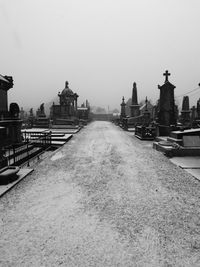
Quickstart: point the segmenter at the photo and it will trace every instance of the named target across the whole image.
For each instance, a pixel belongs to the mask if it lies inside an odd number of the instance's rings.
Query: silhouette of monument
[[[126,117],[126,113],[125,108],[126,104],[124,100],[125,100],[123,96],[121,106],[121,112],[120,116],[121,118],[125,118]]]
[[[48,128],[49,126],[49,118],[47,118],[45,112],[44,107],[44,103],[42,103],[38,109],[36,113],[36,118],[34,122],[34,127],[41,128]]]
[[[132,102],[130,106],[130,113],[131,117],[135,117],[140,115],[140,105],[138,105],[137,92],[137,87],[135,82],[133,83],[132,96]]]
[[[62,124],[60,125],[67,124],[76,124],[77,122],[77,100],[79,96],[70,89],[68,85],[68,81],[65,82],[65,87],[62,91],[60,94],[60,92],[58,93],[59,101],[59,105],[55,105],[53,102],[53,106],[51,108],[51,114],[53,122],[53,124]]]

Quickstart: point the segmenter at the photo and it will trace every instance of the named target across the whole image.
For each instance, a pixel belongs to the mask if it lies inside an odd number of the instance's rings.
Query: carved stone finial
[[[168,72],[168,71],[167,69],[165,73],[163,73],[163,76],[165,76],[165,83],[168,82],[168,76],[172,75]]]

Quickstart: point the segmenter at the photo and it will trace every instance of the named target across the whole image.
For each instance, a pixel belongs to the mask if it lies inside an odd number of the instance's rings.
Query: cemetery
[[[132,98],[126,102],[122,97],[120,117],[114,118],[114,114],[92,114],[89,102],[83,103],[79,108],[77,101],[78,95],[71,90],[67,81],[62,92],[58,93],[59,104],[53,103],[50,110],[50,115],[46,115],[45,103],[40,104],[35,115],[32,107],[25,116],[25,111],[15,103],[11,103],[8,110],[7,91],[13,87],[13,78],[6,76],[0,76],[1,83],[0,90],[1,97],[0,144],[0,196],[5,202],[9,202],[10,195],[16,202],[10,215],[11,221],[4,225],[4,231],[3,240],[11,239],[17,242],[19,236],[30,240],[32,248],[28,252],[21,250],[20,254],[23,259],[28,255],[30,260],[39,263],[32,250],[36,250],[38,256],[41,251],[36,247],[43,246],[40,237],[46,228],[45,236],[69,249],[69,254],[73,253],[73,243],[79,251],[79,244],[85,245],[86,240],[92,243],[92,251],[98,258],[99,246],[104,258],[107,239],[115,240],[116,230],[120,237],[125,238],[138,249],[138,234],[140,239],[139,248],[150,239],[150,247],[153,238],[158,238],[160,231],[166,231],[169,240],[173,239],[175,253],[180,253],[179,242],[183,243],[186,247],[191,243],[191,232],[197,228],[197,223],[187,225],[188,216],[193,216],[193,208],[198,209],[198,198],[200,187],[199,159],[200,153],[200,100],[197,101],[197,107],[189,107],[189,97],[183,96],[182,107],[179,115],[174,95],[175,86],[169,82],[170,73],[167,71],[163,74],[165,78],[163,85],[158,85],[159,97],[156,105],[152,105],[147,96],[142,104],[138,104],[137,83],[133,82]],[[170,241],[166,241],[166,237],[159,236],[162,249],[171,245]],[[86,251],[80,260],[87,264],[91,256],[91,252]],[[119,248],[117,243],[117,252],[125,253],[128,260],[130,253],[123,249],[120,242]],[[197,238],[193,236],[192,248],[199,246]],[[68,237],[63,239],[57,234],[62,224],[62,233]],[[53,256],[51,262],[55,263],[56,251],[51,249]],[[174,223],[175,218],[179,230],[173,232]],[[139,231],[145,227],[145,234],[141,236]],[[17,230],[15,236],[11,235],[13,227]],[[4,252],[4,262],[8,256],[8,252]],[[103,225],[106,221],[110,223],[109,227]],[[16,229],[14,223],[22,225]],[[4,205],[3,212],[9,213]],[[132,258],[136,252],[131,252]],[[183,206],[187,211],[182,212]],[[175,260],[167,259],[170,263]],[[18,208],[18,201],[22,207]],[[177,263],[182,259],[178,257]],[[52,228],[57,230],[52,232]]]
[[[152,148],[163,153],[169,157],[200,156],[200,100],[197,100],[197,106],[190,109],[188,96],[183,96],[182,107],[179,115],[177,106],[175,102],[174,92],[175,86],[169,82],[170,73],[167,71],[163,74],[165,78],[164,84],[158,87],[160,94],[157,104],[153,106],[150,101],[146,98],[142,105],[138,103],[138,95],[136,82],[133,83],[132,96],[126,103],[124,97],[122,98],[120,118],[115,120],[112,114],[94,114],[90,112],[90,105],[88,100],[79,107],[77,101],[79,96],[70,89],[68,81],[65,82],[65,87],[62,91],[58,93],[59,100],[59,104],[53,103],[50,109],[50,115],[47,116],[45,110],[45,103],[40,104],[35,116],[32,107],[28,114],[15,103],[10,103],[10,109],[8,109],[8,98],[7,93],[9,89],[13,87],[13,80],[11,76],[0,76],[1,82],[0,90],[1,98],[0,113],[1,119],[0,123],[1,145],[1,158],[0,165],[1,169],[10,167],[12,173],[14,166],[18,167],[24,164],[30,164],[31,159],[38,158],[44,153],[49,150],[53,151],[62,146],[71,139],[73,135],[77,133],[91,121],[113,121],[123,129],[129,132],[134,132],[134,136],[141,140],[152,141]]]
[[[60,101],[60,105],[52,105],[50,116],[47,116],[45,112],[45,104],[43,102],[38,109],[34,117],[33,108],[30,109],[29,115],[25,116],[25,112],[22,107],[20,111],[17,103],[10,103],[10,109],[8,109],[8,90],[13,87],[13,78],[10,76],[4,76],[0,75],[0,154],[0,184],[16,184],[15,180],[20,180],[20,172],[24,172],[19,168],[26,165],[29,167],[30,163],[40,159],[48,151],[53,151],[61,147],[67,142],[86,125],[89,120],[90,112],[89,102],[86,100],[86,106],[78,107],[77,102],[78,95],[73,93],[71,89],[68,86],[68,82],[66,82],[66,86],[61,93],[58,94]],[[34,170],[29,168],[25,172],[26,175]]]
[[[158,89],[160,90],[160,96],[156,106],[148,105],[147,96],[145,102],[145,103],[142,107],[138,104],[137,91],[137,87],[135,81],[133,84],[132,95],[132,99],[126,103],[124,97],[123,97],[121,105],[121,114],[119,124],[123,129],[135,132],[135,136],[141,140],[152,140],[153,142],[152,147],[157,150],[163,152],[167,157],[180,156],[200,156],[200,133],[198,125],[199,119],[199,99],[197,102],[197,107],[193,106],[190,110],[189,103],[189,97],[183,95],[182,108],[179,116],[178,113],[178,108],[175,103],[174,92],[175,86],[169,82],[170,73],[167,70],[163,75],[165,76],[165,80],[162,86],[158,85]],[[127,117],[128,107],[130,111]],[[143,107],[143,113],[141,111]]]

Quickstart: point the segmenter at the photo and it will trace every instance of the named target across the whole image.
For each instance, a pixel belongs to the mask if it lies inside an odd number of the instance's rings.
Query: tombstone
[[[165,81],[163,85],[162,86],[158,85],[158,89],[160,90],[160,95],[158,111],[158,117],[157,121],[158,125],[157,131],[157,135],[162,136],[167,136],[171,133],[171,128],[176,125],[177,121],[176,120],[176,115],[174,97],[174,92],[175,86],[168,81],[168,76],[170,76],[170,74],[167,70],[163,75],[165,76]]]
[[[130,113],[131,117],[135,117],[140,115],[140,105],[138,105],[137,92],[137,87],[135,82],[133,83],[132,96],[132,101],[130,107]]]
[[[190,127],[191,117],[190,119],[190,114],[191,112],[189,108],[189,98],[188,96],[184,96],[183,99],[182,103],[181,118],[180,122],[185,126]]]

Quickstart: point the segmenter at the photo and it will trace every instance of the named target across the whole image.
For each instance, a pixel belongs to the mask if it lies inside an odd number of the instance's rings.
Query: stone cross
[[[166,70],[166,71],[163,75],[165,76],[165,83],[168,82],[168,76],[172,75],[168,72],[168,70]]]

